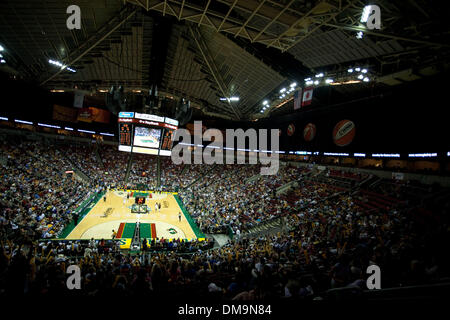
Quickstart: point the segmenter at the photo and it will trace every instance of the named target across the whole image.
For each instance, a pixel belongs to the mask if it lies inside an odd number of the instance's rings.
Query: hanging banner
[[[73,106],[76,108],[83,108],[84,97],[84,93],[80,91],[75,91],[74,94],[74,102]]]
[[[53,117],[52,115],[53,120],[55,120],[67,122],[71,122],[75,123],[77,122],[78,110],[74,108],[61,106],[59,105],[54,105],[53,108]]]
[[[108,110],[91,107],[89,108],[91,115],[92,121],[96,122],[105,123],[109,123],[110,121],[110,113]]]
[[[86,122],[92,122],[92,116],[90,108],[81,108],[79,111],[77,120],[79,121]]]
[[[297,110],[301,108],[302,94],[302,88],[299,88],[295,91],[294,96],[294,110]]]

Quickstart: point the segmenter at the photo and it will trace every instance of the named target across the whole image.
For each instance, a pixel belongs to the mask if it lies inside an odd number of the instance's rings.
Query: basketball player
[[[178,216],[179,218],[179,222],[181,222],[181,212],[180,211]]]
[[[158,203],[155,203],[155,214],[158,210]]]
[[[114,229],[113,231],[112,229],[112,239],[115,239],[117,234]]]
[[[160,213],[161,211],[161,203],[158,203],[158,207]]]
[[[125,198],[123,198],[123,204],[125,207],[127,199]]]
[[[103,197],[104,201],[105,203],[106,201],[106,195]]]

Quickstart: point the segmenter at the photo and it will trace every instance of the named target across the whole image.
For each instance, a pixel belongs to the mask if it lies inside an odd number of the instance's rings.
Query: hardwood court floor
[[[155,224],[156,230],[156,236],[161,239],[163,237],[167,239],[195,239],[197,238],[189,223],[183,214],[180,223],[178,215],[182,211],[173,195],[169,193],[165,194],[158,194],[152,193],[152,197],[146,199],[146,203],[151,209],[150,213],[144,214],[139,214],[131,213],[131,207],[134,203],[135,197],[126,198],[127,193],[122,191],[108,191],[106,194],[106,200],[100,199],[89,212],[77,225],[65,239],[112,239],[112,229],[117,232],[121,223],[138,223]],[[161,211],[155,212],[155,203],[161,203]]]

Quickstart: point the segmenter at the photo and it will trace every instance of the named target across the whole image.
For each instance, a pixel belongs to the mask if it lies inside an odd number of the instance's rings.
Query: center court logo
[[[270,129],[270,150],[268,147],[268,129],[259,129],[258,132],[252,128],[245,131],[242,129],[226,129],[226,148],[223,147],[224,138],[222,132],[217,129],[208,129],[202,134],[202,121],[194,121],[194,140],[192,144],[191,132],[186,129],[177,129],[174,135],[174,141],[179,143],[173,147],[171,157],[174,164],[192,164],[192,159],[194,164],[224,164],[224,157],[226,164],[234,164],[236,159],[238,164],[257,164],[258,160],[263,165],[269,165],[266,167],[261,167],[260,175],[274,175],[278,172],[279,166],[279,129]],[[204,146],[202,141],[211,142],[209,145]],[[194,147],[194,154],[192,158],[192,147]],[[246,142],[248,140],[248,148],[245,148]],[[237,142],[237,148],[235,148],[235,139]],[[237,151],[235,158],[235,151]]]
[[[168,232],[173,235],[174,234],[178,233],[177,232],[174,228],[171,228],[167,229]]]

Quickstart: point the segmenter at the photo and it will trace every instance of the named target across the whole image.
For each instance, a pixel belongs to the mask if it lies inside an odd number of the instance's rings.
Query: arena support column
[[[158,154],[157,159],[157,188],[159,188],[161,183],[161,164],[160,157]]]

